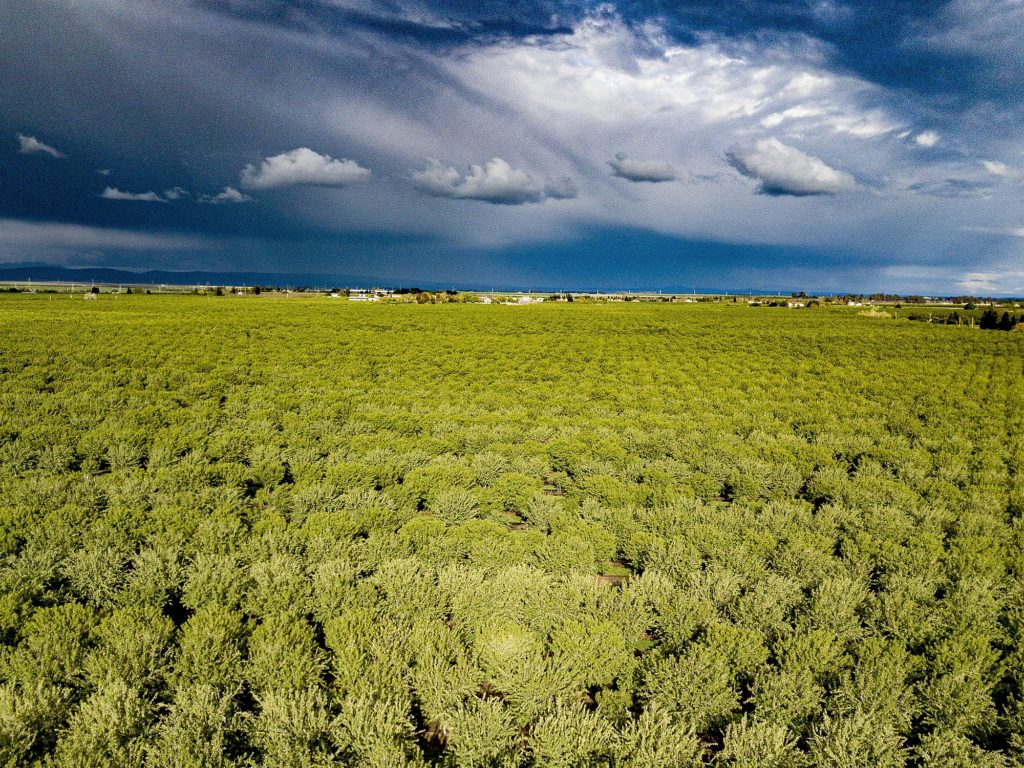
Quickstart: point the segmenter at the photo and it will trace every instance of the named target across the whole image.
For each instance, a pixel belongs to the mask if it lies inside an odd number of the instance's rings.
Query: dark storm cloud
[[[452,45],[476,41],[484,38],[566,34],[572,29],[557,21],[556,3],[528,3],[512,5],[492,2],[466,3],[403,4],[391,2],[347,4],[312,0],[301,2],[286,2],[276,0],[198,0],[197,6],[237,19],[304,31],[317,31],[333,34],[349,34],[355,29],[408,40],[427,45]],[[583,9],[571,6],[571,18],[578,18]]]
[[[1013,45],[1014,5],[991,0],[910,3],[766,2],[593,2],[428,0],[197,0],[179,3],[42,0],[0,4],[0,137],[0,219],[40,224],[19,228],[19,247],[64,225],[64,245],[126,243],[157,258],[180,258],[166,242],[247,242],[225,260],[286,258],[296,267],[358,256],[388,266],[406,252],[429,273],[446,268],[446,254],[462,248],[465,269],[474,270],[472,255],[518,243],[569,244],[596,226],[675,237],[706,236],[749,246],[821,247],[861,265],[864,249],[882,254],[914,224],[913,254],[933,253],[955,221],[969,227],[1020,228],[1017,178],[1024,121],[1020,48]],[[961,237],[957,247],[994,263],[1012,251]],[[663,184],[653,194],[611,176],[636,182],[715,179],[715,185]],[[610,235],[599,247],[631,249]],[[824,215],[807,228],[810,207]],[[759,196],[729,166],[756,183]],[[985,197],[986,211],[966,208]],[[423,157],[445,159],[423,169]]]
[[[425,46],[453,46],[501,37],[562,36],[590,12],[609,6],[631,23],[639,25],[656,18],[673,39],[689,44],[712,35],[726,43],[756,41],[795,35],[823,42],[822,53],[837,67],[886,86],[901,88],[961,104],[982,102],[998,94],[1000,88],[1015,87],[1023,78],[1019,55],[1008,62],[1008,37],[1020,28],[1021,10],[999,0],[924,0],[917,2],[790,0],[768,3],[757,0],[739,0],[730,3],[663,0],[628,0],[608,6],[597,2],[553,2],[540,0],[464,2],[429,0],[418,2],[349,2],[262,0],[197,0],[196,5],[233,18],[286,28],[346,35],[357,29],[416,42]]]

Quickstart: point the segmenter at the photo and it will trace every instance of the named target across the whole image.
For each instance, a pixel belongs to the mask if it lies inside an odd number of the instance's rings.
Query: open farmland
[[[318,299],[109,296],[90,301],[41,296],[0,297],[0,764],[63,766],[778,766],[1004,766],[1024,762],[1024,590],[1024,334],[863,317],[851,310],[756,309],[740,304],[361,305]]]

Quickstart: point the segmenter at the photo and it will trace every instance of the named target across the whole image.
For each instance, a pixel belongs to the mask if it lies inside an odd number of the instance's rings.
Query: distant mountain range
[[[96,283],[106,285],[173,286],[232,286],[253,285],[296,288],[387,288],[416,287],[428,290],[458,289],[473,291],[519,291],[554,292],[562,289],[541,285],[506,285],[490,283],[458,283],[430,281],[401,282],[381,277],[334,274],[189,271],[151,270],[139,271],[102,267],[66,267],[53,265],[24,263],[0,267],[0,283],[24,282],[55,283]],[[666,286],[644,289],[640,291],[684,294],[692,291],[690,287]],[[616,288],[588,286],[568,289],[575,293],[598,292],[616,292]],[[731,290],[727,293],[738,293],[767,295],[766,290],[744,291]],[[698,289],[698,293],[724,293],[727,291]]]
[[[103,285],[118,285],[151,287],[163,285],[174,286],[247,286],[258,285],[267,287],[324,289],[339,288],[404,288],[415,287],[427,290],[455,289],[478,292],[519,292],[530,291],[543,293],[565,291],[573,293],[613,293],[626,291],[612,286],[546,286],[541,284],[459,283],[432,281],[398,281],[382,277],[336,274],[146,270],[142,271],[102,267],[67,267],[36,263],[22,263],[0,266],[0,283],[95,283]],[[661,286],[632,286],[631,293],[699,294],[771,296],[780,293],[761,289],[698,287],[665,285]]]
[[[325,275],[294,273],[231,272],[154,270],[140,271],[100,267],[68,267],[40,264],[18,264],[0,268],[0,282],[29,282],[94,283],[151,286],[165,285],[186,286],[231,286],[252,285],[303,288],[353,287],[357,288],[390,287],[389,281],[379,278],[344,275]]]

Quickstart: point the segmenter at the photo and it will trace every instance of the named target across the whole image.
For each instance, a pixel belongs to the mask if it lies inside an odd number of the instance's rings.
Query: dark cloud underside
[[[1004,0],[840,3],[829,0],[764,2],[579,2],[468,0],[187,0],[181,3],[42,0],[0,4],[0,259],[203,266],[331,271],[465,279],[518,275],[522,279],[628,280],[631,269],[668,284],[674,275],[709,286],[714,275],[760,274],[810,279],[814,260],[789,259],[787,253],[829,254],[821,270],[920,287],[929,281],[1024,288],[1019,268],[1024,227],[1024,55],[1015,39],[1024,10]]]

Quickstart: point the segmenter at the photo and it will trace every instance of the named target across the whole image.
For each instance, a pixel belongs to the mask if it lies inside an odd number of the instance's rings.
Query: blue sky
[[[65,1],[0,4],[0,262],[370,275],[393,281],[642,289],[665,287],[899,291],[929,293],[1024,294],[1024,45],[1024,3],[1014,0],[897,3],[785,2],[461,2],[338,0]]]

